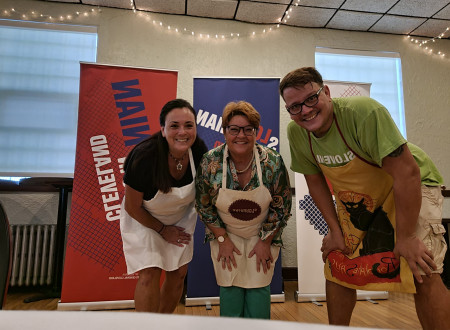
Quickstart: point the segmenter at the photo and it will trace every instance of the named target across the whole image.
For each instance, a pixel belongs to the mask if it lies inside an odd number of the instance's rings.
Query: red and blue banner
[[[279,119],[280,97],[278,93],[279,78],[194,78],[194,90],[193,105],[197,112],[198,134],[205,142],[209,149],[224,143],[221,118],[223,110],[227,103],[242,100],[251,103],[261,116],[261,121],[257,136],[257,143],[267,146],[279,151]],[[194,256],[189,266],[187,278],[187,290],[186,305],[194,305],[189,300],[202,303],[200,299],[205,297],[205,301],[211,301],[206,297],[219,297],[219,289],[216,282],[210,254],[209,244],[204,244],[205,227],[202,222],[198,221],[194,237]],[[272,294],[282,294],[281,259],[281,254],[275,266],[275,271],[271,286]]]
[[[127,275],[119,224],[120,207],[124,192],[123,179],[123,163],[126,156],[136,144],[160,130],[159,117],[161,108],[167,101],[176,98],[177,84],[177,72],[151,69],[81,63],[78,125],[76,155],[70,221],[67,242],[60,304],[69,303],[105,302],[132,300],[137,279],[137,274]]]

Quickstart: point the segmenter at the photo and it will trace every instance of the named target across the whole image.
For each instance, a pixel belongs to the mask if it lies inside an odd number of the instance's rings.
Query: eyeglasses
[[[286,109],[290,114],[295,115],[300,114],[302,111],[304,105],[308,106],[306,107],[311,107],[315,106],[318,102],[319,95],[322,90],[323,90],[323,85],[316,93],[306,99],[304,102],[291,105],[290,107],[286,107]]]
[[[250,136],[254,134],[255,130],[256,129],[252,126],[245,126],[243,127],[235,125],[228,125],[227,128],[229,133],[234,136],[237,136],[240,132],[242,130],[246,136]]]

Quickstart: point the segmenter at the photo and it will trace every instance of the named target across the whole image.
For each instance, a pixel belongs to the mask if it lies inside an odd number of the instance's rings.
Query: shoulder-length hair
[[[169,192],[171,190],[173,177],[169,173],[168,158],[169,147],[167,141],[160,130],[150,137],[142,141],[134,147],[127,157],[124,164],[124,169],[133,171],[132,167],[128,167],[130,160],[130,154],[137,153],[133,158],[133,162],[137,162],[141,159],[148,159],[154,166],[155,170],[146,174],[155,185],[157,189],[165,193]],[[181,99],[175,99],[166,103],[161,110],[159,119],[161,127],[164,127],[167,114],[177,108],[188,108],[194,115],[196,125],[196,112],[195,110],[188,101]],[[193,150],[200,142],[198,135],[197,135],[192,147]]]

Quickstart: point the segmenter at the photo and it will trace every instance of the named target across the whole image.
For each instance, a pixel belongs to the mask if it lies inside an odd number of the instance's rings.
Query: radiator
[[[53,279],[54,255],[56,239],[56,225],[47,225],[11,225],[13,254],[12,266],[12,270],[10,282],[10,287],[33,286],[44,286],[51,285]]]

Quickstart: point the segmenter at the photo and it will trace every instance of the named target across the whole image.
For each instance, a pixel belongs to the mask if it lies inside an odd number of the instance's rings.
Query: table
[[[38,330],[42,329],[49,330],[77,330],[81,329],[88,330],[92,329],[101,330],[145,329],[184,330],[219,330],[242,329],[275,330],[348,330],[350,327],[333,326],[318,324],[271,320],[264,320],[220,317],[167,314],[121,312],[89,312],[83,311],[79,312],[59,311],[0,311],[0,316],[2,329],[15,330],[31,329]],[[367,330],[371,328],[352,327],[351,329],[362,329]]]

